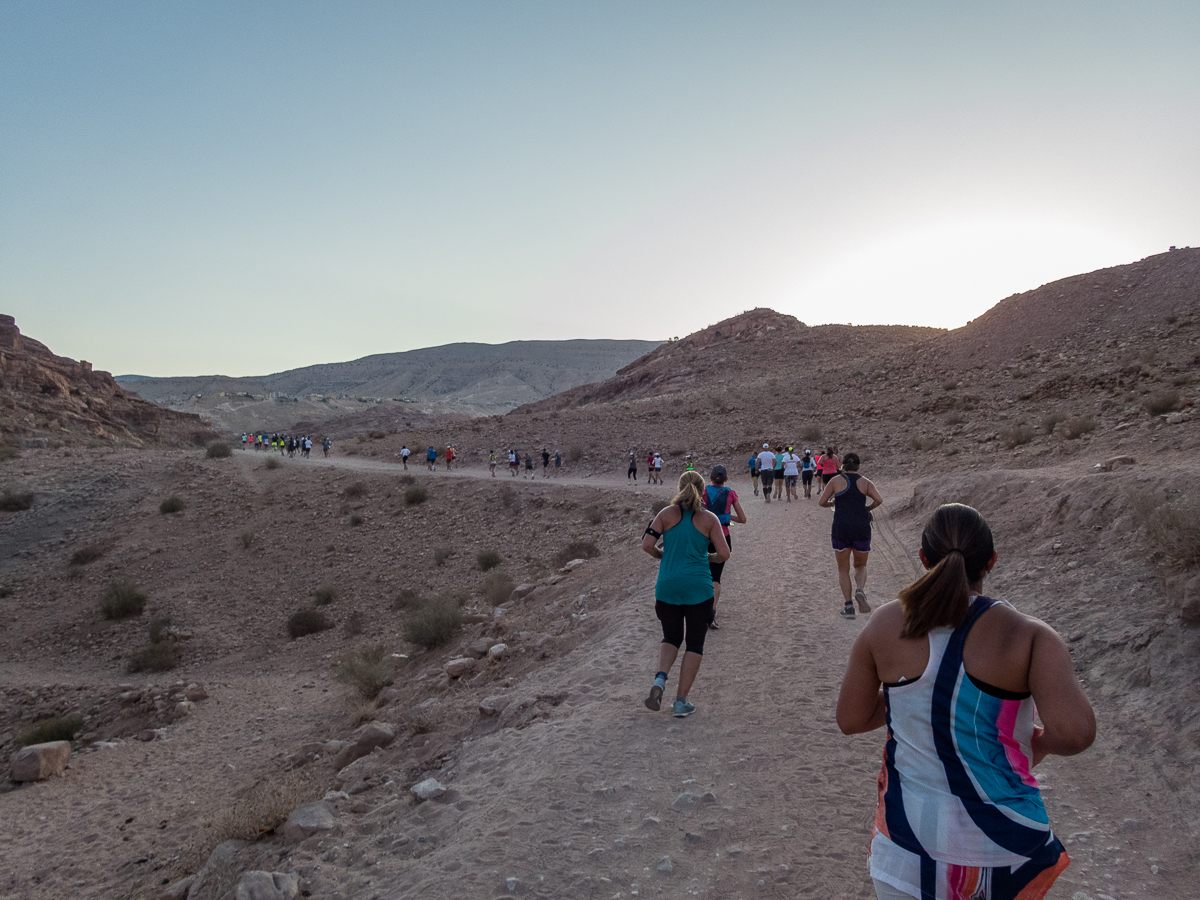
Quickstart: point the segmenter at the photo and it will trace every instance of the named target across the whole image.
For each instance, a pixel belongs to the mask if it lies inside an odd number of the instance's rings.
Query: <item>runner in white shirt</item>
[[[406,471],[408,467],[407,463],[411,452],[407,446],[403,445],[400,452],[400,456],[402,460],[403,467]]]
[[[783,457],[787,503],[798,498],[797,484],[799,477],[799,465],[802,459],[794,453],[794,449],[789,446]]]
[[[771,490],[774,477],[774,455],[771,451],[768,443],[763,443],[763,449],[758,455],[759,462],[760,476],[765,502],[771,503]]]

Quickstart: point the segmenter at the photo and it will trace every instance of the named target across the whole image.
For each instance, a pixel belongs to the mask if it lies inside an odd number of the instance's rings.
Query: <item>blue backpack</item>
[[[717,515],[722,525],[728,525],[732,519],[728,511],[729,505],[728,499],[731,489],[727,487],[715,487],[710,485],[705,487],[704,507]]]

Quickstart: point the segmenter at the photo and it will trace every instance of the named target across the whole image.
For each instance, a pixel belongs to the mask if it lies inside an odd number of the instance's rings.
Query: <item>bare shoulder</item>
[[[662,509],[656,516],[652,524],[656,526],[654,530],[663,531],[679,523],[681,519],[681,514],[678,507],[673,504]]]
[[[902,602],[896,599],[877,607],[872,613],[862,633],[870,640],[893,640],[898,639],[903,629],[904,621],[904,610]]]

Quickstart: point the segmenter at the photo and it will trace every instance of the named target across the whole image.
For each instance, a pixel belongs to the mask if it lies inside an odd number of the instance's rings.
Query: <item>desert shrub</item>
[[[364,649],[349,651],[340,658],[335,669],[335,677],[338,681],[350,685],[363,699],[370,700],[378,696],[379,692],[392,681],[392,668],[386,658],[386,650],[383,644]]]
[[[589,541],[573,541],[557,553],[553,559],[554,567],[560,568],[575,559],[591,559],[599,556],[600,552],[596,544]]]
[[[240,538],[243,548],[247,550],[252,546],[255,538],[255,532],[248,530],[241,532]]]
[[[403,637],[409,642],[428,649],[439,646],[447,641],[460,626],[462,619],[461,605],[454,596],[440,595],[426,601],[409,613],[403,628]]]
[[[7,444],[0,444],[0,461],[7,461],[18,458],[20,456],[20,452],[18,448]]]
[[[64,716],[48,718],[37,722],[20,735],[17,741],[19,746],[26,746],[60,740],[71,741],[84,727],[83,719],[78,716]]]
[[[6,490],[0,497],[0,510],[10,512],[25,511],[31,508],[33,504],[34,496],[31,492],[11,492]]]
[[[656,515],[665,508],[670,505],[670,501],[666,499],[655,500],[651,505],[652,514]]]
[[[372,430],[367,432],[367,437],[372,440],[379,440],[384,438],[387,436],[383,431]]]
[[[404,497],[406,505],[417,505],[425,502],[428,498],[428,492],[425,488],[418,486],[414,486],[408,488],[405,492]]]
[[[163,501],[159,506],[159,510],[161,514],[174,514],[182,511],[185,507],[185,502],[180,498],[176,496],[172,496]]]
[[[227,458],[232,455],[232,448],[228,443],[220,442],[214,442],[207,447],[205,456],[210,459]]]
[[[435,732],[442,719],[443,715],[441,707],[436,705],[419,706],[409,711],[405,717],[409,726],[414,734],[426,734]]]
[[[822,437],[822,431],[820,427],[814,424],[809,424],[800,429],[800,437],[805,441],[811,443],[815,443],[820,441]]]
[[[109,583],[102,595],[99,604],[100,611],[105,619],[117,620],[140,615],[144,608],[147,598],[130,579],[118,579]]]
[[[88,545],[79,549],[73,553],[70,562],[70,566],[84,566],[101,558],[107,550],[103,545]]]
[[[151,643],[159,643],[168,639],[168,630],[171,626],[172,620],[169,615],[164,614],[152,617],[148,624],[148,635]]]
[[[126,666],[126,671],[131,674],[142,672],[164,672],[175,668],[179,661],[179,652],[178,645],[170,640],[152,643],[131,655]]]
[[[279,468],[282,466],[282,462],[278,457],[271,456],[265,461],[264,466],[269,470],[274,470]]]
[[[356,482],[347,486],[342,492],[345,497],[349,499],[357,499],[367,496],[368,492],[367,486],[362,482]]]
[[[214,823],[215,831],[212,838],[217,843],[232,839],[253,841],[281,826],[295,808],[318,797],[325,788],[317,784],[315,774],[299,769],[280,774],[275,773],[248,791],[242,791],[226,806],[221,818]],[[208,895],[215,897],[231,896],[237,881],[237,872],[226,880],[227,884],[221,892]],[[205,887],[209,884],[207,877]]]
[[[501,555],[496,550],[481,550],[477,555],[477,562],[480,569],[485,572],[500,565],[502,561]]]
[[[584,452],[582,448],[578,446],[572,446],[567,451],[566,457],[569,462],[574,463],[580,462],[584,456]]]
[[[313,591],[314,605],[319,606],[325,606],[334,602],[339,595],[339,591],[337,587],[332,585],[322,585]]]
[[[14,592],[12,588],[6,585],[0,585],[0,598],[6,598],[12,596]]]
[[[416,480],[415,476],[411,475],[402,475],[398,477],[398,482],[403,485],[410,485],[415,484]]]
[[[1151,553],[1157,555],[1171,565],[1183,569],[1200,567],[1200,489],[1193,488],[1183,492],[1167,502],[1143,492],[1134,496],[1131,506],[1135,521],[1145,529],[1145,536]]]
[[[947,416],[944,423],[951,426],[963,424],[967,421],[965,416],[959,412],[953,412]]]
[[[597,525],[604,521],[604,511],[595,505],[585,508],[584,513],[585,520],[591,524]]]
[[[402,610],[412,608],[420,605],[421,601],[419,592],[411,588],[404,588],[399,591],[393,600],[392,605],[392,610]]]
[[[1093,432],[1097,426],[1097,422],[1092,417],[1073,417],[1063,422],[1063,431],[1066,437],[1071,440],[1077,439],[1086,434]]]
[[[908,449],[916,451],[929,451],[937,448],[941,442],[938,437],[930,435],[915,435],[908,441]]]
[[[438,567],[444,565],[446,561],[454,555],[453,549],[446,547],[434,549],[434,557],[435,563]]]
[[[516,586],[513,580],[507,573],[496,571],[486,576],[483,583],[483,593],[495,606],[507,600]]]
[[[362,516],[357,514],[352,514],[349,520],[350,526],[355,527],[361,526],[366,521]]]
[[[1034,435],[1034,428],[1025,424],[1016,424],[1000,430],[999,437],[1006,448],[1010,449],[1030,443]]]
[[[366,624],[364,614],[357,610],[350,613],[345,619],[343,623],[343,633],[348,637],[356,637],[361,635],[365,630]]]
[[[506,510],[511,511],[516,511],[520,506],[520,498],[519,493],[505,486],[500,492],[499,496],[502,507]]]
[[[1057,426],[1061,423],[1066,420],[1067,416],[1063,413],[1059,412],[1052,412],[1043,417],[1041,421],[1042,430],[1048,435],[1052,434]]]
[[[1178,409],[1181,397],[1177,391],[1169,390],[1152,393],[1143,400],[1143,407],[1152,415],[1162,415]]]
[[[288,619],[287,628],[290,637],[294,639],[317,633],[332,627],[330,621],[319,609],[305,608],[296,612]]]

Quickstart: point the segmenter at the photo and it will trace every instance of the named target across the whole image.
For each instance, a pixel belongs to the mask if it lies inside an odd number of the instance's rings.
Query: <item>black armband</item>
[[[654,537],[656,541],[662,537],[662,532],[657,531],[648,525],[643,535],[647,534]]]

